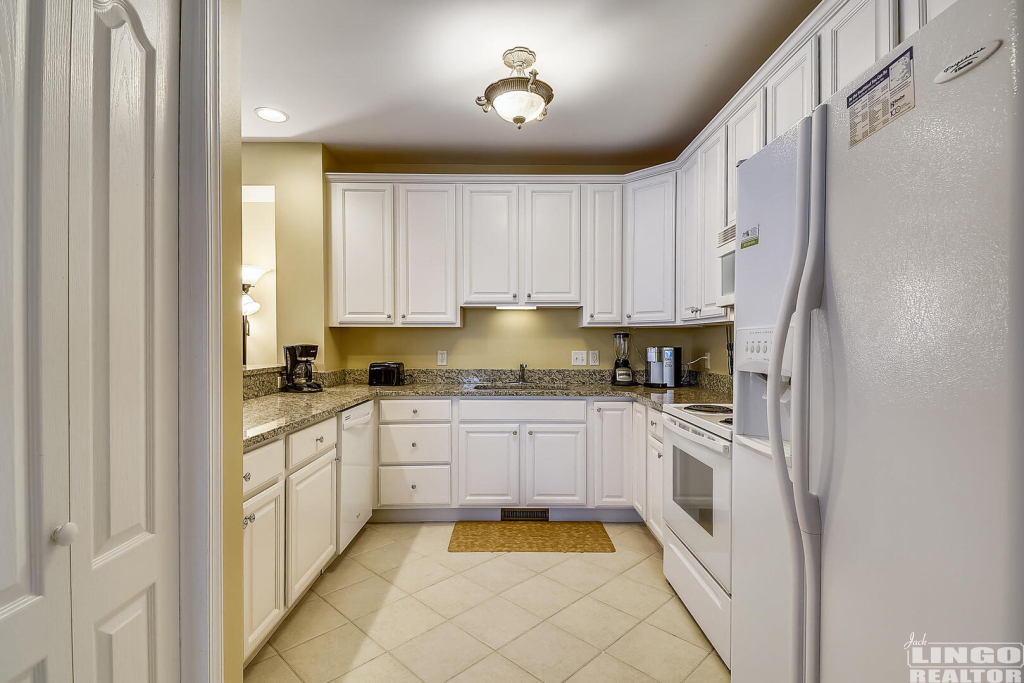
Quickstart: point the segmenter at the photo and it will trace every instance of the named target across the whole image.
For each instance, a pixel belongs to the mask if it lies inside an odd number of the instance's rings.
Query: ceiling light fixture
[[[290,118],[286,113],[280,110],[268,107],[259,107],[255,109],[255,114],[260,118],[266,121],[274,123],[281,123],[286,121]]]
[[[553,91],[550,85],[537,79],[537,69],[531,69],[528,75],[525,70],[532,66],[536,60],[536,54],[525,47],[515,47],[506,51],[503,55],[504,64],[513,71],[510,75],[492,83],[485,89],[484,95],[477,98],[476,102],[486,114],[493,108],[501,118],[515,124],[520,130],[524,123],[535,120],[541,121],[547,113],[547,105],[553,100]]]

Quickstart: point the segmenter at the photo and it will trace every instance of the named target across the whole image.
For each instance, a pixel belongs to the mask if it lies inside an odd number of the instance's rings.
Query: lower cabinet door
[[[459,426],[459,505],[501,506],[519,505],[519,424],[472,424]]]
[[[526,433],[522,451],[522,469],[523,503],[527,505],[546,506],[585,506],[587,502],[586,489],[587,476],[586,424],[527,424],[522,426]]]
[[[633,403],[632,427],[633,431],[632,436],[633,446],[632,450],[633,468],[633,506],[644,521],[647,519],[647,504],[648,492],[646,472],[647,448],[646,407],[638,403]]]
[[[291,605],[314,580],[325,565],[332,560],[336,552],[337,499],[336,495],[337,475],[336,450],[332,449],[325,454],[288,477],[287,482],[287,525],[288,531],[287,554],[287,604]]]
[[[244,657],[248,657],[280,620],[285,608],[285,485],[282,481],[249,499],[243,506],[243,571]]]
[[[661,495],[663,491],[664,451],[664,445],[653,437],[647,436],[647,490],[651,493],[648,497],[648,513],[646,520],[649,528],[655,537],[664,545],[663,534],[664,525],[663,516],[663,499]]]
[[[590,446],[594,452],[592,461],[595,467],[595,506],[600,507],[630,507],[633,503],[632,466],[632,401],[628,402],[594,402],[593,409],[594,438]]]

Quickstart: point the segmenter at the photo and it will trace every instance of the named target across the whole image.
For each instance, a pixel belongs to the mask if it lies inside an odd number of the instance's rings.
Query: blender
[[[629,361],[629,332],[614,332],[615,358],[612,384],[619,386],[634,386],[638,383],[633,379],[633,373]]]

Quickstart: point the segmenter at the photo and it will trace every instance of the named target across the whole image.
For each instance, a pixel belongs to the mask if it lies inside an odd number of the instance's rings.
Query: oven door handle
[[[699,444],[727,457],[730,457],[730,448],[729,444],[706,436],[682,429],[678,428],[666,421],[666,425],[669,425],[671,433],[678,436]]]

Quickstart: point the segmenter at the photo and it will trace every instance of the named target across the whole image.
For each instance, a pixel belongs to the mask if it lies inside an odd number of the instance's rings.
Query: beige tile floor
[[[609,554],[549,553],[447,553],[453,524],[369,524],[319,579],[244,672],[244,683],[538,683],[724,683],[731,675],[661,573],[661,547],[642,524],[606,524],[617,552]]]

